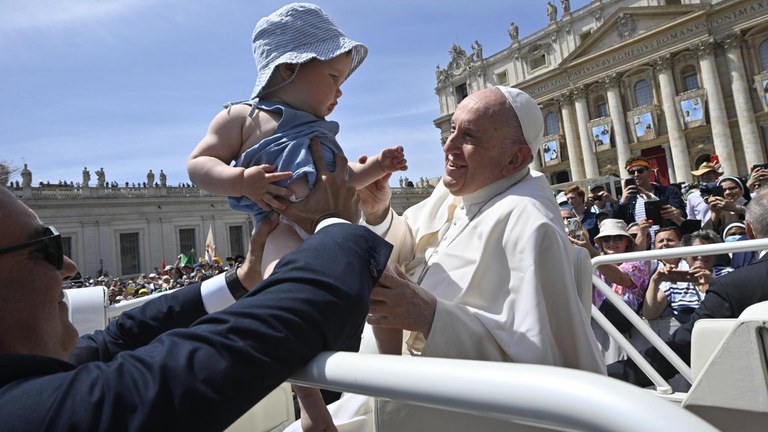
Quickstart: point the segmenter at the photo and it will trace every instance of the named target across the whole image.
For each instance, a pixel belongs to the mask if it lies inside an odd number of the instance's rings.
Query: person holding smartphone
[[[650,161],[642,156],[633,156],[626,161],[625,168],[630,177],[625,180],[623,193],[614,212],[614,217],[623,220],[628,224],[641,220],[646,217],[644,201],[665,200],[668,204],[662,207],[661,212],[662,218],[671,220],[679,225],[687,218],[685,206],[681,193],[677,188],[650,182]],[[659,226],[661,221],[651,221]]]
[[[694,311],[699,305],[709,286],[710,281],[717,275],[725,274],[733,270],[726,267],[715,270],[716,256],[691,256],[680,260],[676,265],[662,262],[651,278],[642,309],[643,315],[648,320],[664,317],[673,316],[679,323],[683,324],[687,322]],[[722,243],[721,236],[710,230],[701,230],[683,237],[682,246],[695,246]]]
[[[746,210],[747,199],[745,197],[745,187],[739,178],[732,176],[723,176],[716,184],[722,188],[723,192],[722,196],[711,195],[707,201],[711,210],[709,219],[704,223],[703,228],[715,231],[718,235],[722,236],[725,227],[734,222],[743,221]]]
[[[761,188],[768,185],[768,163],[761,164],[756,164],[751,167],[750,173],[749,177],[747,181],[747,188],[750,192],[754,194]]]

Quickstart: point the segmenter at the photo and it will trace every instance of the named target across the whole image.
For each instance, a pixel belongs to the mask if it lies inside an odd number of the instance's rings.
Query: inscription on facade
[[[582,77],[593,77],[609,70],[616,66],[648,53],[657,53],[662,48],[677,44],[685,44],[697,37],[709,33],[718,33],[718,30],[724,29],[729,31],[737,24],[760,12],[768,11],[768,0],[758,0],[731,11],[712,17],[707,20],[688,24],[664,34],[639,42],[620,51],[580,65],[569,67],[561,74],[551,81],[526,89],[534,98],[578,83]]]

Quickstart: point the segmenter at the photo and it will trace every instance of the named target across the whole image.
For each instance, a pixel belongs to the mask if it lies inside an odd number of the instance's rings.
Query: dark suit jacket
[[[40,356],[1,354],[0,362],[0,428],[11,431],[69,430],[90,431],[222,430],[321,351],[336,350],[358,336],[367,314],[370,291],[382,272],[392,246],[366,228],[347,224],[337,224],[322,229],[299,248],[282,259],[272,275],[248,294],[223,311],[205,314],[198,284],[158,298],[122,315],[104,330],[83,338],[67,362]]]
[[[675,187],[661,185],[656,183],[652,183],[652,187],[650,192],[660,199],[665,201],[670,205],[680,210],[683,219],[687,219],[686,206],[680,191]],[[614,218],[623,220],[628,224],[635,222],[635,210],[637,202],[637,197],[632,195],[625,206],[619,202],[614,210]]]
[[[686,363],[690,364],[691,336],[694,324],[698,319],[707,318],[736,318],[748,307],[753,304],[768,300],[768,254],[761,259],[747,266],[735,270],[712,281],[701,304],[691,317],[690,321],[684,324],[674,332],[667,343]],[[627,360],[614,363],[608,366],[608,375],[645,387],[653,384],[644,374],[631,360]],[[643,354],[653,367],[666,379],[673,377],[678,371],[663,357],[655,347],[649,347]]]

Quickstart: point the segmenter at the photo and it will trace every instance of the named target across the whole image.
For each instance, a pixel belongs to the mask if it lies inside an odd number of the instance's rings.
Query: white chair
[[[724,431],[763,431],[768,420],[768,301],[749,306],[736,320],[708,320],[696,323],[692,340],[692,370],[699,372],[682,406]],[[714,347],[714,354],[707,356],[706,350]],[[718,342],[718,338],[725,333],[724,337]]]

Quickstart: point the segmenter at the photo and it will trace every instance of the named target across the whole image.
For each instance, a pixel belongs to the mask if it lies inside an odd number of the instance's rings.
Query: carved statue
[[[483,59],[482,50],[482,46],[479,42],[479,41],[475,40],[473,44],[472,43],[473,56],[476,61],[480,61]]]
[[[105,177],[105,173],[102,166],[101,168],[100,168],[100,169],[95,172],[97,176],[97,187],[105,187],[105,182],[106,184]]]
[[[467,56],[465,51],[457,44],[453,44],[449,53],[451,56],[452,61],[458,58],[463,58]]]
[[[152,171],[151,168],[147,174],[147,184],[150,188],[151,187],[154,185],[155,175]]]
[[[570,13],[570,0],[561,0],[561,3],[563,15]]]
[[[549,22],[552,23],[556,21],[557,17],[557,9],[555,5],[550,1],[549,2],[548,0],[546,13],[549,19]]]
[[[91,178],[90,173],[87,168],[88,167],[84,167],[82,174],[82,183],[83,187],[87,187],[89,186],[89,182]]]
[[[25,163],[23,168],[20,174],[21,174],[22,180],[22,187],[30,187],[32,182],[32,174],[30,170],[28,169],[28,165]]]
[[[167,186],[167,177],[161,168],[161,170],[159,176],[160,183],[160,187],[164,187],[163,188]]]
[[[508,32],[510,39],[514,42],[518,42],[519,40],[519,29],[517,25],[513,22],[512,21],[509,27]]]

